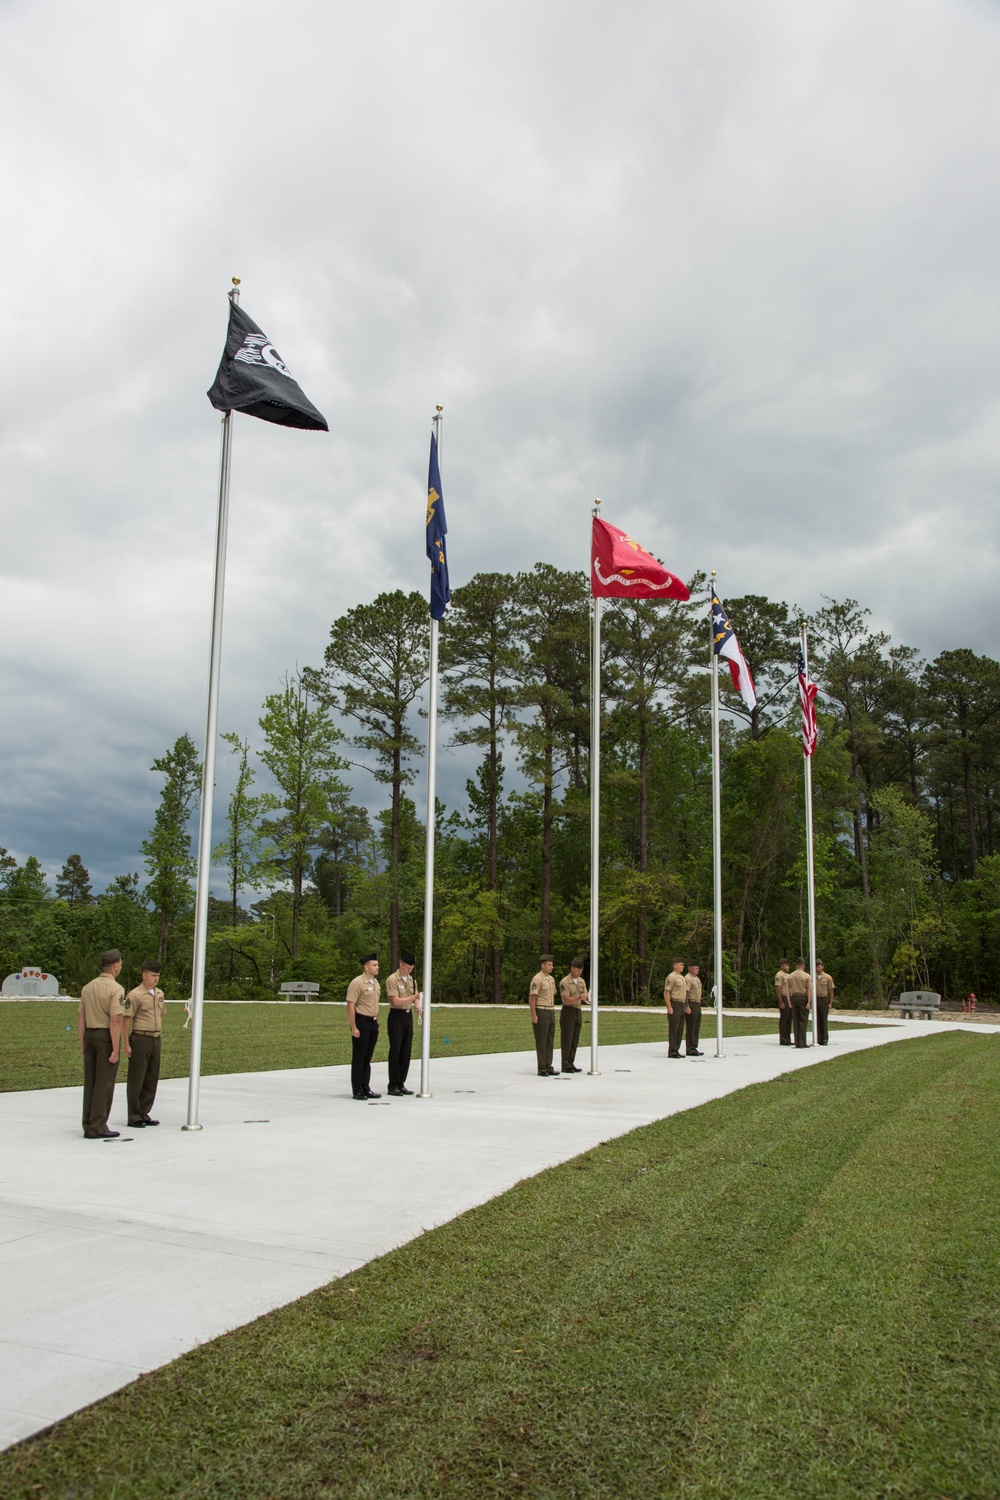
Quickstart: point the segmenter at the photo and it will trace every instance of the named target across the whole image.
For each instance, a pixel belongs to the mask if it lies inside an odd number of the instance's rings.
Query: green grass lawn
[[[267,1005],[207,1005],[204,1012],[203,1071],[204,1075],[350,1063],[350,1037],[343,1008],[296,1003]],[[0,1003],[0,1091],[66,1086],[83,1083],[75,1004],[33,1001]],[[432,1056],[527,1050],[533,1046],[527,1005],[522,1012],[491,1008],[435,1009],[432,1016]],[[599,1022],[601,1045],[666,1039],[667,1024],[665,1015],[602,1011]],[[188,1076],[191,1031],[184,1029],[185,1013],[179,1004],[167,1007],[161,1070],[162,1078]],[[777,1011],[773,1022],[762,1018],[724,1019],[727,1036],[777,1032]],[[714,1047],[714,1015],[705,1015],[702,1032],[705,1046]],[[387,1031],[383,1022],[375,1060],[387,1058]],[[590,1047],[590,1019],[584,1021],[581,1051]],[[415,1026],[415,1053],[419,1056],[420,1032]]]
[[[1000,1496],[1000,1149],[997,1144],[1000,1056],[993,1038],[948,1032],[831,1060],[635,1131],[545,1173],[313,1294],[197,1350],[0,1458],[0,1493],[85,1500],[339,1500],[343,1497],[631,1497],[691,1500],[935,1500]]]

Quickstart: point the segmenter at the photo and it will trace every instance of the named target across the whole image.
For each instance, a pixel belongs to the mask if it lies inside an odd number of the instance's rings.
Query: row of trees
[[[423,596],[395,590],[334,620],[322,665],[292,674],[264,701],[256,735],[227,734],[237,778],[216,860],[227,870],[227,898],[211,902],[209,983],[218,994],[267,994],[284,978],[312,978],[333,993],[345,986],[361,950],[376,944],[392,964],[422,931],[424,834],[411,795],[425,736],[419,720],[427,678],[427,605]],[[1000,982],[1000,858],[995,851],[1000,665],[969,650],[947,651],[930,662],[870,626],[868,612],[850,600],[828,601],[811,622],[812,668],[821,690],[814,778],[819,931],[822,954],[845,998],[882,1004],[890,990],[911,985],[992,994]],[[456,592],[442,626],[442,711],[452,743],[474,751],[477,765],[460,806],[439,809],[436,986],[441,999],[522,999],[540,947],[567,958],[587,947],[589,889],[590,603],[586,576],[539,564],[524,574],[482,573]],[[712,964],[707,592],[697,577],[688,604],[607,600],[603,631],[602,986],[607,1000],[635,1003],[657,998],[673,952]],[[726,989],[739,1003],[767,1002],[776,961],[804,946],[804,811],[796,681],[797,617],[786,603],[751,594],[727,603],[759,691],[752,715],[724,685],[723,837]],[[201,780],[195,743],[183,734],[152,769],[164,779],[154,824],[143,846],[147,881],[126,874],[94,900],[80,856],[68,859],[52,897],[36,861],[0,865],[0,954],[11,967],[40,960],[76,985],[109,941],[135,966],[152,946],[176,990],[189,984],[193,863],[191,829]],[[363,776],[384,790],[374,816],[356,792]]]

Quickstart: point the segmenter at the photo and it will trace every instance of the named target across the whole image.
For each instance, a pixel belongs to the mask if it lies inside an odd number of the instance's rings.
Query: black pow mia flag
[[[304,429],[329,431],[326,420],[307,398],[266,336],[237,303],[231,300],[229,325],[226,348],[213,385],[207,394],[213,406],[220,411],[239,411],[273,423]]]

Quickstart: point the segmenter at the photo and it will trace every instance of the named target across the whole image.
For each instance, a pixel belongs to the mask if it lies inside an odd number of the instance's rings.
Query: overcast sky
[[[716,566],[723,598],[756,591],[814,607],[823,595],[858,597],[893,635],[930,654],[963,644],[1000,656],[998,473],[1000,469],[1000,5],[982,0],[698,0],[452,0],[265,4],[258,0],[0,0],[0,130],[4,223],[0,247],[6,317],[0,461],[4,524],[0,564],[0,844],[53,870],[79,851],[98,885],[138,863],[160,784],[147,768],[183,730],[203,742],[220,421],[206,398],[224,344],[229,278],[331,427],[327,436],[236,418],[221,727],[254,733],[260,704],[289,667],[320,662],[332,617],[388,587],[424,588],[423,522],[429,425],[435,403],[445,406],[443,469],[453,587],[483,568],[586,567],[591,500],[682,575]]]

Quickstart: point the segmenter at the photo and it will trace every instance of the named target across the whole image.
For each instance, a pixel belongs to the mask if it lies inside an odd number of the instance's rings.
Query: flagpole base
[[[202,1124],[186,1124],[181,1127],[182,1131],[189,1132],[200,1132],[203,1128]]]
[[[589,1069],[588,1072],[588,1076],[595,1077],[601,1077],[600,1070],[596,1069]]]
[[[426,1091],[420,1091],[417,1095],[418,1098],[425,1099],[429,1099],[433,1098],[432,1092]]]

